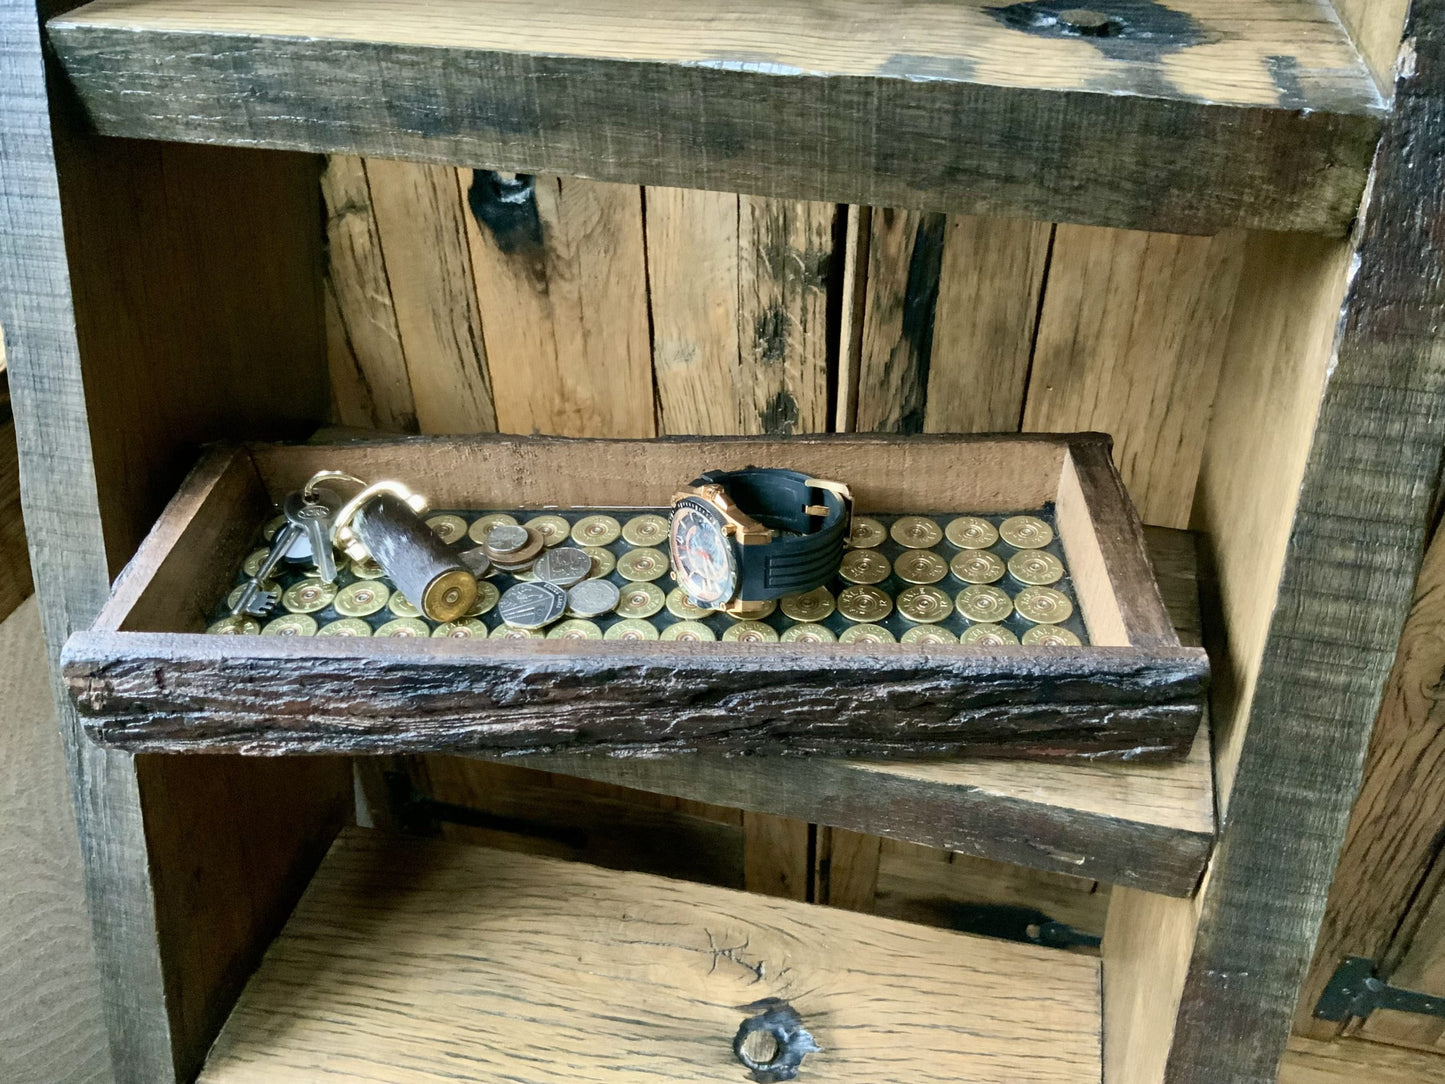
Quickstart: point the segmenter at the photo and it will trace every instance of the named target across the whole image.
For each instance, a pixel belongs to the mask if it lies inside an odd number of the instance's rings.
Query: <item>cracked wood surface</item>
[[[416,1084],[458,1080],[622,1082],[656,1078],[736,1084],[747,1077],[730,1046],[748,1006],[772,996],[790,1002],[823,1050],[805,1060],[801,1075],[840,1084],[876,1084],[880,1065],[916,1084],[1069,1084],[1100,1079],[1098,960],[712,887],[454,844],[407,842],[353,829],[340,838],[223,1029],[199,1084],[312,1084],[319,1078]]]
[[[786,198],[1018,216],[1205,234],[1228,224],[1342,233],[1357,207],[1383,106],[1371,72],[1325,4],[1305,0],[1188,0],[1130,4],[1120,34],[1089,39],[1028,15],[1042,5],[926,0],[883,11],[869,0],[740,0],[716,11],[685,0],[349,0],[342,20],[330,0],[100,0],[50,21],[50,38],[98,129],[106,134],[386,156]]]

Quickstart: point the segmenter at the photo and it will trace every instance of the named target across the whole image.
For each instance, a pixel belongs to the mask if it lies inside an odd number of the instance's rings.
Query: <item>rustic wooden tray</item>
[[[1201,721],[1209,663],[1202,649],[1180,646],[1152,577],[1137,516],[1111,462],[1108,436],[1080,435],[765,438],[616,441],[475,437],[296,446],[254,445],[212,451],[189,477],[123,574],[94,627],[71,638],[64,652],[64,673],[91,735],[99,742],[136,751],[227,751],[248,753],[598,750],[641,755],[707,749],[864,755],[992,755],[1164,759],[1185,755]],[[427,495],[435,507],[657,506],[703,469],[784,465],[850,483],[860,512],[1005,512],[1051,504],[1091,644],[1078,648],[706,643],[221,637],[200,632],[275,501],[322,467],[401,480]]]

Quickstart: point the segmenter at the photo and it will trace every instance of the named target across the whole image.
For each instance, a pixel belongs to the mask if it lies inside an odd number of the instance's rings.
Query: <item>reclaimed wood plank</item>
[[[1272,1082],[1318,927],[1376,715],[1418,571],[1438,478],[1441,430],[1445,423],[1445,372],[1440,365],[1439,330],[1445,322],[1445,285],[1438,273],[1438,241],[1445,204],[1445,2],[1416,0],[1405,35],[1411,62],[1400,66],[1395,83],[1396,110],[1385,129],[1354,252],[1315,254],[1326,268],[1338,257],[1341,274],[1314,285],[1318,298],[1300,308],[1324,316],[1276,357],[1256,353],[1250,361],[1272,375],[1306,349],[1323,396],[1302,404],[1293,446],[1278,460],[1259,457],[1259,440],[1237,430],[1220,432],[1235,448],[1214,447],[1207,518],[1230,620],[1231,661],[1242,661],[1234,632],[1252,633],[1259,653],[1233,681],[1250,680],[1222,734],[1219,783],[1229,811],[1208,879],[1167,1080]],[[1291,289],[1277,261],[1252,309],[1289,304]],[[1268,566],[1274,560],[1279,590],[1251,600],[1247,564]],[[1220,499],[1248,473],[1257,483],[1246,503]],[[1256,407],[1255,419],[1281,425],[1274,402]],[[1301,478],[1297,503],[1272,491]],[[1263,244],[1289,256],[1291,247],[1273,238]],[[1289,825],[1290,846],[1278,846],[1281,824]],[[1343,293],[1343,304],[1330,311],[1324,302]],[[1254,520],[1271,499],[1276,511]]]
[[[500,431],[582,436],[649,437],[656,433],[647,301],[647,277],[641,195],[637,188],[547,175],[508,179],[487,170],[461,169],[455,173],[465,207],[465,234]]]
[[[1063,1084],[1098,1080],[1100,1049],[1097,960],[668,879],[457,845],[389,840],[355,829],[339,842],[239,1004],[200,1079],[201,1084],[299,1084],[325,1074],[357,1079],[434,1080],[456,1075],[537,1083],[559,1079],[617,1082],[645,1077],[733,1082],[748,1075],[732,1053],[733,1038],[760,998],[776,998],[791,1005],[822,1049],[807,1056],[801,1072],[848,1084],[876,1081],[880,1058],[922,1084],[970,1079],[985,1084]],[[965,1013],[956,1004],[960,988],[974,990]]]
[[[933,1],[879,16],[867,0],[844,0],[823,10],[805,0],[751,0],[703,13],[687,0],[639,5],[636,0],[485,0],[348,0],[343,18],[328,0],[259,4],[246,0],[100,0],[50,21],[50,38],[97,127],[108,134],[403,157],[629,183],[738,191],[754,195],[1206,233],[1228,224],[1343,233],[1360,197],[1382,106],[1370,72],[1328,6],[1306,0],[1180,0],[1172,6],[1131,5],[1106,37],[1084,37],[1047,7]]]
[[[1187,527],[1244,253],[1244,236],[1234,231],[1201,238],[1061,225],[1055,239],[1022,418],[1024,430],[1101,430],[1114,436],[1116,462],[1144,523],[1177,528]]]

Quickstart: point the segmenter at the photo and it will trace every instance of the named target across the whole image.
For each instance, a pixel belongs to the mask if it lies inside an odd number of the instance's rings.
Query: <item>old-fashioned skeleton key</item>
[[[312,559],[316,565],[318,578],[327,583],[334,583],[338,576],[331,534],[331,526],[338,502],[326,491],[318,489],[310,501],[299,492],[290,494],[284,502],[283,509],[289,527],[295,525],[306,538]]]
[[[270,552],[239,596],[232,608],[233,616],[248,614],[252,616],[265,616],[275,604],[278,598],[275,593],[263,589],[262,585],[267,582],[275,569],[295,544],[305,533],[305,527],[289,519],[278,529],[272,539]]]
[[[287,521],[276,531],[267,557],[240,595],[232,611],[233,615],[263,616],[276,604],[277,596],[263,587],[282,560],[287,558],[302,559],[309,556],[316,565],[319,577],[329,584],[336,580],[337,571],[330,527],[338,501],[334,494],[317,489],[312,500],[306,500],[300,492],[288,495],[282,507]]]

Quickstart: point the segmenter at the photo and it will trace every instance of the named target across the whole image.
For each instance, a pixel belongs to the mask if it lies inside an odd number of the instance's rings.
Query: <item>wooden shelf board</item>
[[[1209,726],[1206,720],[1186,760],[1170,764],[1048,764],[986,759],[914,762],[762,757],[742,761],[712,755],[662,760],[557,755],[526,758],[526,766],[713,803],[775,814],[1174,896],[1192,895],[1207,862],[1216,832]],[[1146,542],[1164,603],[1184,645],[1201,643],[1193,536],[1183,531],[1147,527]]]
[[[967,1080],[979,1084],[1098,1082],[1102,1047],[1097,959],[723,889],[450,843],[405,841],[354,828],[341,836],[232,1012],[200,1077],[200,1084],[310,1084],[320,1078],[372,1082],[479,1080],[617,1082],[651,1079],[736,1082],[748,1079],[732,1052],[733,1038],[754,1002],[779,997],[795,1009],[822,1050],[807,1057],[800,1077],[846,1084],[905,1078],[922,1084]]]
[[[1054,25],[1022,29],[1020,11],[988,0],[925,0],[900,6],[873,0],[736,0],[724,9],[683,0],[98,0],[49,21],[49,37],[99,131],[111,135],[409,158],[601,179],[887,206],[1014,215],[1183,232],[1209,232],[1227,225],[1342,233],[1356,212],[1384,106],[1367,66],[1326,4],[1315,0],[1180,0],[1168,7],[1122,0],[1094,6],[1123,20],[1118,36],[1086,39]]]

